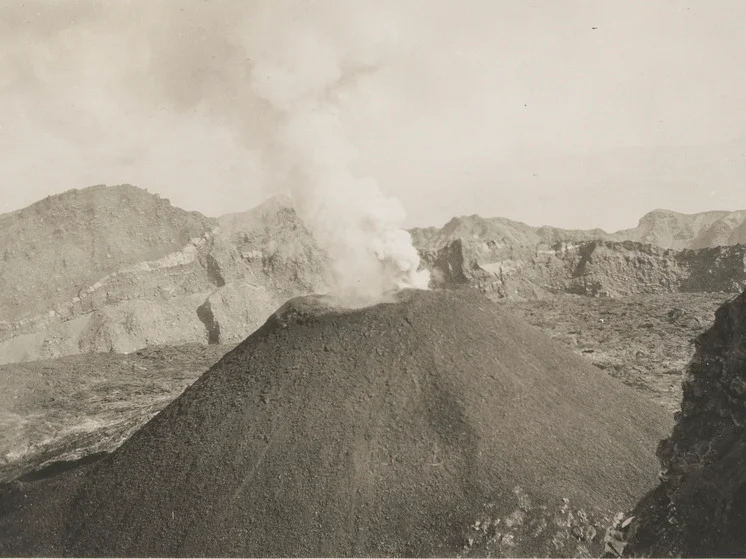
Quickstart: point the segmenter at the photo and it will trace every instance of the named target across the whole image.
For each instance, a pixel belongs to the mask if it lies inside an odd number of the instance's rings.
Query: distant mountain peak
[[[719,246],[726,246],[746,243],[746,210],[736,211],[710,211],[688,214],[666,209],[656,209],[642,216],[637,227],[615,233],[613,236],[615,240],[631,240],[676,249],[695,249]]]

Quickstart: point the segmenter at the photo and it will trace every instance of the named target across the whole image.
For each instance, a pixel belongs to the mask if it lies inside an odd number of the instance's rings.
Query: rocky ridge
[[[560,241],[607,241],[618,242],[631,241],[676,250],[712,248],[746,243],[746,210],[734,211],[713,211],[691,214],[687,214],[661,209],[656,209],[644,215],[636,227],[611,233],[601,229],[583,230],[566,229],[548,226],[534,227],[521,222],[499,217],[493,218],[484,218],[477,215],[455,217],[442,227],[413,228],[411,232],[418,246],[442,245],[456,238],[500,239],[514,245],[552,245]]]
[[[610,236],[610,240],[629,240],[678,250],[710,248],[740,244],[746,244],[746,210],[736,211],[712,211],[693,214],[684,214],[667,210],[657,209],[643,216],[636,228],[620,231]]]
[[[0,271],[6,302],[0,309],[0,363],[20,362],[88,352],[130,352],[153,344],[233,343],[253,332],[280,303],[294,296],[328,290],[328,260],[292,209],[292,201],[278,196],[249,211],[213,219],[172,207],[169,202],[135,187],[124,185],[113,187],[98,186],[54,196],[17,212],[0,216],[0,226],[11,240],[0,241],[6,257]],[[454,218],[445,227],[410,230],[424,266],[432,271],[433,287],[475,287],[494,299],[515,300],[540,299],[563,294],[603,297],[689,292],[735,292],[746,286],[746,245],[679,251],[631,241],[613,240],[615,235],[649,239],[667,220],[654,217],[665,212],[656,211],[643,218],[638,229],[611,235],[600,230],[578,231],[547,227],[536,228],[503,218],[484,219],[477,216]],[[725,221],[737,232],[738,212],[705,218],[688,216],[696,223],[683,238]]]
[[[432,271],[433,285],[437,287],[453,287],[463,285],[474,287],[496,299],[534,299],[564,293],[596,297],[621,297],[639,294],[712,292],[737,293],[746,286],[746,245],[678,251],[630,241],[559,241],[552,244],[521,244],[506,238],[497,239],[475,235],[435,241],[434,245],[420,248],[423,263]]]

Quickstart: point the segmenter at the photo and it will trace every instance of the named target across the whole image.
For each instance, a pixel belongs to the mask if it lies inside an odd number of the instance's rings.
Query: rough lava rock
[[[723,305],[717,312],[714,325],[696,340],[697,349],[684,381],[682,407],[671,435],[659,445],[658,454],[662,468],[660,485],[643,498],[631,514],[635,517],[627,529],[625,554],[629,556],[714,556],[725,557],[746,555],[746,391],[746,292]]]
[[[37,475],[36,470],[79,459],[102,452],[113,451],[234,346],[190,344],[186,346],[153,346],[127,355],[116,353],[98,353],[68,356],[52,360],[0,365],[0,483],[25,474]]]
[[[433,287],[453,287],[460,285],[474,287],[496,299],[534,299],[561,293],[575,294],[594,297],[622,297],[641,294],[692,292],[714,292],[737,293],[746,286],[746,245],[678,251],[630,241],[559,241],[550,246],[546,244],[529,245],[477,236],[440,239],[419,249],[424,265],[431,269]]]
[[[638,390],[673,413],[680,409],[682,396],[681,381],[695,350],[693,340],[714,322],[714,312],[730,297],[724,294],[692,293],[670,293],[627,296],[623,298],[591,298],[578,295],[559,295],[546,299],[515,302],[505,300],[500,303],[572,350],[587,359],[613,377]]]

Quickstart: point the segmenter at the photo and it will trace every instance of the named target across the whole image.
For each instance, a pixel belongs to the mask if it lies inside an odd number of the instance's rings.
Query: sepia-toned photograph
[[[746,0],[0,0],[0,557],[392,557],[526,557],[537,558],[746,557]]]

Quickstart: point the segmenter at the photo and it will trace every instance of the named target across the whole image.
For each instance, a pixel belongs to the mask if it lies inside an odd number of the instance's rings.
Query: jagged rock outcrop
[[[746,291],[717,310],[715,324],[696,339],[697,349],[684,381],[682,408],[671,436],[659,445],[658,454],[662,468],[662,483],[639,503],[631,515],[635,517],[627,529],[625,553],[631,556],[746,556],[746,533],[743,528],[746,517]]]
[[[411,230],[413,241],[420,253],[423,265],[431,271],[434,287],[453,287],[466,285],[477,288],[494,298],[539,298],[565,289],[563,281],[569,274],[567,263],[557,253],[574,249],[576,242],[604,238],[608,235],[601,230],[585,231],[567,230],[549,227],[535,228],[522,223],[500,218],[482,218],[478,216],[453,218],[442,229],[428,228]]]
[[[735,293],[746,287],[746,245],[695,250],[676,251],[634,242],[590,241],[559,241],[550,246],[546,244],[528,245],[479,237],[453,239],[433,248],[426,247],[419,249],[424,265],[431,269],[434,286],[466,285],[477,288],[495,298],[538,298],[557,293],[569,293],[590,296],[618,297],[639,294],[686,292],[716,292]]]

